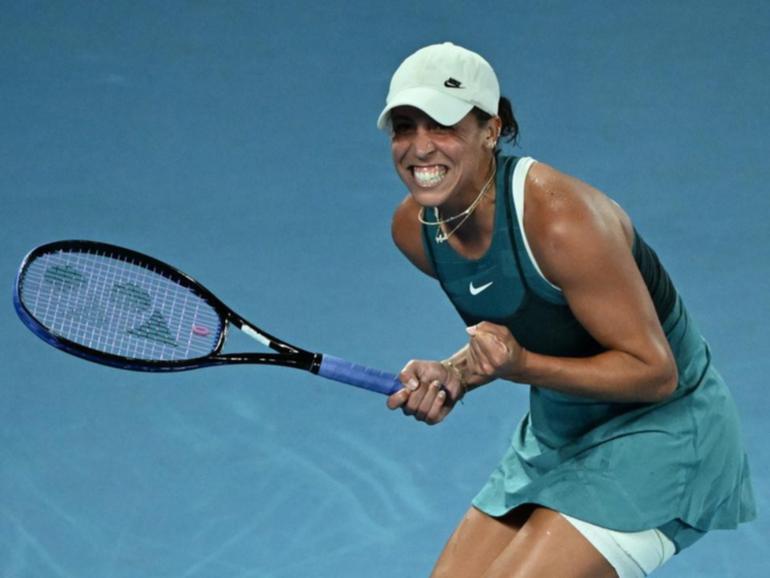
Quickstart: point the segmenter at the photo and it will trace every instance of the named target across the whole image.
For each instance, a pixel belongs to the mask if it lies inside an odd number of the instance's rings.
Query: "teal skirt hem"
[[[521,421],[501,462],[472,502],[475,507],[496,518],[523,504],[537,504],[609,529],[628,532],[659,528],[682,550],[713,529],[731,529],[756,517],[749,467],[740,437],[737,411],[725,383],[711,363],[709,350],[680,302],[664,325],[679,371],[679,385],[673,396],[657,404],[605,404],[531,388],[530,411]]]

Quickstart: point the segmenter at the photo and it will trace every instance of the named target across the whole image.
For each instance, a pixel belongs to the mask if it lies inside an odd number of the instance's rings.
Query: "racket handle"
[[[403,386],[397,376],[394,374],[352,363],[343,359],[328,355],[323,355],[317,374],[326,378],[386,395],[390,395],[403,388]]]

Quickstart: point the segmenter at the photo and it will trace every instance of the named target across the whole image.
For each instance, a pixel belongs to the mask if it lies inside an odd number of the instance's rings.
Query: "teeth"
[[[418,185],[425,187],[433,187],[442,181],[447,172],[446,167],[438,165],[422,167],[417,166],[413,167],[413,173]]]

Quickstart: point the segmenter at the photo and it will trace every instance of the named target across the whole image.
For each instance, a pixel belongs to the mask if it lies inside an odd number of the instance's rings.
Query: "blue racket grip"
[[[390,395],[403,388],[402,384],[395,374],[352,363],[343,359],[328,355],[323,355],[319,369],[317,374],[326,378],[386,395]]]

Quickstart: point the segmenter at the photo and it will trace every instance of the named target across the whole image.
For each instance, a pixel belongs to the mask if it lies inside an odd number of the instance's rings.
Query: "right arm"
[[[408,415],[413,415],[418,419],[432,425],[441,421],[449,413],[456,402],[470,389],[491,380],[481,376],[469,375],[466,369],[468,344],[444,362],[416,360],[410,361],[401,372],[399,376],[405,387],[389,397],[387,405],[391,410],[400,408]],[[422,231],[418,216],[421,208],[410,195],[403,200],[394,213],[392,224],[392,237],[397,247],[413,265],[430,277],[436,278],[436,274],[423,246]]]

